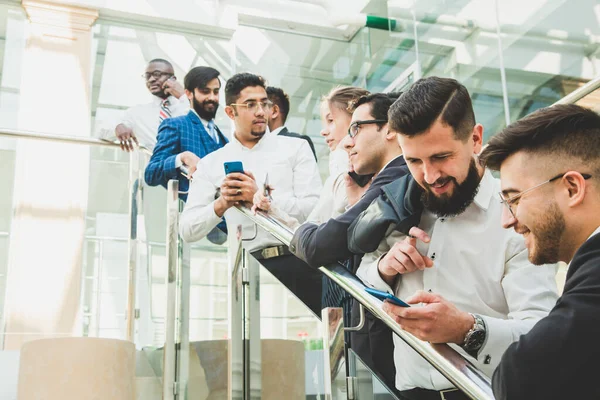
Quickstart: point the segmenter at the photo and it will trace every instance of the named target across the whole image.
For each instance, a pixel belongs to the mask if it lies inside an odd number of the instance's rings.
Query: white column
[[[18,142],[14,198],[15,215],[12,221],[9,254],[4,349],[17,349],[26,341],[46,337],[80,335],[82,325],[79,310],[81,286],[81,256],[85,225],[89,174],[89,147],[22,140]],[[67,135],[90,136],[91,27],[98,15],[97,11],[48,2],[21,0],[29,19],[29,31],[23,63],[18,129]]]

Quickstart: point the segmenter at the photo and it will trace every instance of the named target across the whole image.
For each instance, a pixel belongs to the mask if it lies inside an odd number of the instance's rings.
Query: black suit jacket
[[[586,241],[577,251],[570,265],[563,294],[547,317],[539,321],[531,330],[508,348],[493,376],[493,390],[496,399],[522,400],[529,399],[600,399],[600,381],[598,377],[598,368],[600,357],[600,234],[596,234]]]
[[[409,173],[403,157],[399,156],[387,165],[375,178],[363,196],[356,204],[343,214],[320,225],[305,223],[296,230],[290,245],[291,252],[314,268],[345,260],[354,255],[348,250],[347,232],[349,227],[359,214],[363,211],[382,193],[381,187]],[[359,265],[355,262],[355,268]]]
[[[291,132],[285,127],[283,127],[279,133],[277,134],[282,136],[293,137],[303,139],[307,141],[315,158],[316,161],[317,159],[315,148],[313,143],[309,136]]]

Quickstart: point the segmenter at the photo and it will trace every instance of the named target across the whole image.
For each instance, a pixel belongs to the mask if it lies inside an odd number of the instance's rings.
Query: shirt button
[[[436,253],[435,252],[431,254],[430,258],[433,260],[435,259],[436,255]]]
[[[489,354],[485,356],[484,360],[484,364],[486,364],[486,365],[491,363],[491,357]]]
[[[445,222],[445,218],[442,218],[441,217],[440,222],[444,223],[442,222]]]

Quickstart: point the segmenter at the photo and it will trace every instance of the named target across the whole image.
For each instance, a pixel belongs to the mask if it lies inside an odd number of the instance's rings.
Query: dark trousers
[[[440,391],[418,388],[413,389],[399,392],[401,400],[469,400],[470,398],[460,390],[446,390]]]
[[[259,260],[260,263],[303,302],[320,320],[321,314],[322,273],[309,266],[303,261],[292,255],[285,255],[268,259]]]
[[[358,355],[366,366],[374,372],[390,391],[397,395],[398,392],[395,387],[395,369],[393,355],[394,348],[392,332],[384,323],[365,310],[365,325],[360,331],[352,332],[350,336],[352,350]],[[358,302],[353,301],[351,322],[353,327],[358,325],[360,319]]]

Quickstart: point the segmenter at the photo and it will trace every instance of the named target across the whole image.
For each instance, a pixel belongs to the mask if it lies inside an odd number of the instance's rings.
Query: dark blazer
[[[196,113],[191,110],[187,115],[165,119],[159,127],[157,141],[154,151],[145,171],[145,179],[148,185],[153,186],[163,185],[166,189],[169,179],[179,179],[179,190],[187,192],[189,188],[189,182],[175,166],[175,159],[177,155],[185,151],[190,151],[201,158],[225,145],[228,141],[218,128],[216,127],[220,140],[217,144],[210,136]],[[188,194],[180,194],[180,198],[185,201]]]
[[[493,376],[493,391],[496,399],[522,400],[529,399],[600,399],[600,382],[598,378],[598,364],[600,354],[600,234],[596,234],[589,239],[579,248],[570,264],[563,294],[547,317],[541,320],[526,334],[508,348]]]
[[[278,135],[297,138],[303,139],[307,141],[315,158],[316,161],[317,159],[315,148],[313,143],[309,136],[291,132],[285,127],[283,127],[278,134]]]
[[[381,187],[409,173],[403,157],[399,156],[383,169],[375,178],[363,196],[356,204],[343,214],[320,225],[306,223],[300,226],[295,232],[290,245],[291,252],[315,268],[340,261],[344,261],[354,255],[348,248],[347,233],[349,227],[357,216],[369,206],[373,200],[381,195]]]

